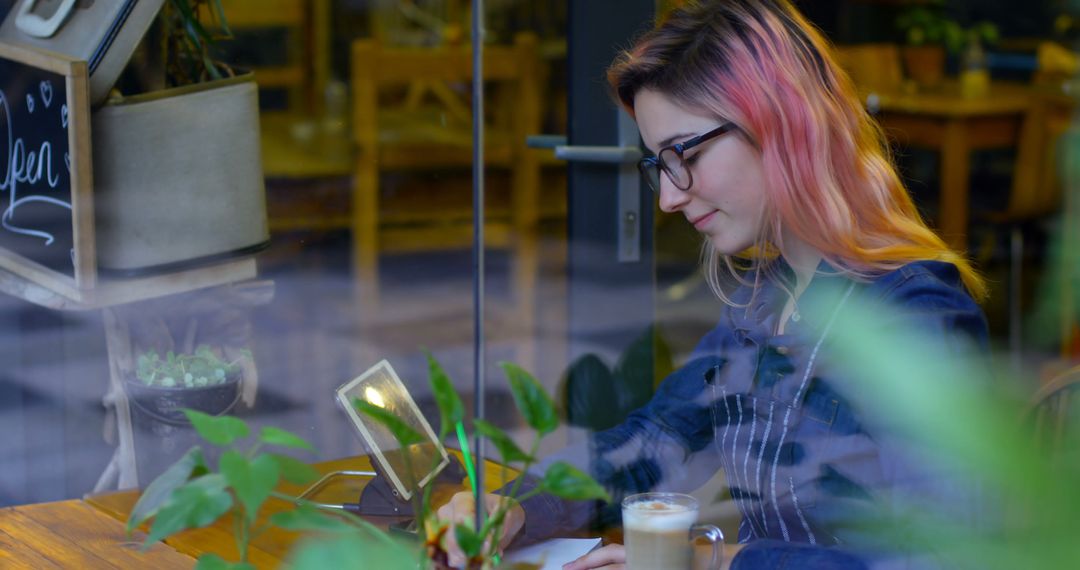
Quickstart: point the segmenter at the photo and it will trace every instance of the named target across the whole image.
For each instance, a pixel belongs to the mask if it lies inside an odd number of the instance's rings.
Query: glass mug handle
[[[723,543],[724,539],[722,531],[717,527],[713,525],[701,524],[694,524],[689,531],[689,538],[692,543],[699,538],[706,538],[710,543],[712,547],[711,559],[708,568],[711,570],[717,570],[721,567],[721,563],[723,554]]]

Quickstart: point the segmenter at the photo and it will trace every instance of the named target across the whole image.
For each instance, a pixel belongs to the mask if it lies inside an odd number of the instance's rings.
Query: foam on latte
[[[667,532],[684,531],[690,528],[695,522],[697,514],[696,510],[685,506],[668,503],[661,501],[643,501],[627,506],[623,512],[623,525],[625,529],[655,532]]]

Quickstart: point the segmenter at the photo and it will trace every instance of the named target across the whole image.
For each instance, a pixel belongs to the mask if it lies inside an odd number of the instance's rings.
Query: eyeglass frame
[[[693,177],[689,165],[684,165],[687,174],[688,182],[685,188],[680,187],[673,178],[667,165],[660,157],[666,151],[671,150],[675,152],[680,161],[685,161],[683,156],[685,152],[708,141],[738,128],[735,123],[728,121],[705,133],[693,137],[680,143],[676,143],[659,149],[655,155],[650,157],[645,157],[639,160],[638,165],[640,171],[645,177],[648,184],[656,194],[660,194],[659,177],[660,172],[664,173],[676,188],[684,192],[689,191],[693,184]],[[657,181],[654,187],[651,176],[654,168],[657,170]]]

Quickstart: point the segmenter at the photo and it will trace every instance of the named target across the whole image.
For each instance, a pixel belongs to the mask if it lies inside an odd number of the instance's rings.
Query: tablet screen
[[[389,363],[383,360],[358,377],[338,388],[336,395],[338,403],[343,407],[375,461],[404,499],[409,499],[415,490],[423,487],[443,469],[449,461],[447,453],[428,422],[424,418],[414,400]],[[389,411],[426,439],[420,443],[411,445],[408,450],[413,476],[410,477],[402,448],[391,432],[380,423],[357,411],[353,405],[354,399],[359,399]]]

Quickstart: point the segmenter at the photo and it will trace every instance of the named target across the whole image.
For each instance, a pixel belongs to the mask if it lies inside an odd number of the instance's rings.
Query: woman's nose
[[[676,187],[667,176],[666,173],[661,173],[659,183],[659,206],[661,210],[667,213],[671,213],[680,210],[690,199],[690,194]]]

